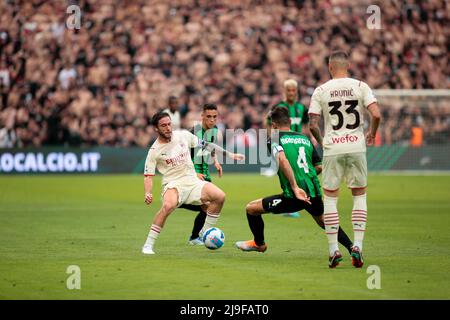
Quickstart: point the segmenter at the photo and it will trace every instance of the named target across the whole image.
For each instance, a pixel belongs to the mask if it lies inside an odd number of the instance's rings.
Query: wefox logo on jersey
[[[331,139],[333,144],[345,143],[352,142],[357,142],[359,138],[355,135],[348,135],[348,134],[344,137],[332,137]]]

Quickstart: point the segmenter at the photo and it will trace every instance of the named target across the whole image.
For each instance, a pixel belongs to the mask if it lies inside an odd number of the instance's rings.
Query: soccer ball
[[[225,235],[220,229],[213,227],[206,230],[202,238],[203,242],[207,249],[214,250],[221,248],[223,246],[225,239]]]

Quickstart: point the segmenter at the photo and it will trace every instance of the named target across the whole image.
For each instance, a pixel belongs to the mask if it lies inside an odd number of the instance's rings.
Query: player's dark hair
[[[153,115],[151,122],[153,126],[157,127],[159,120],[165,117],[169,117],[170,119],[170,115],[166,112],[162,111],[160,111]]]
[[[210,110],[217,110],[217,106],[216,104],[208,103],[206,104],[204,104],[203,107],[203,111]]]
[[[277,106],[273,107],[268,116],[268,122],[272,123],[276,123],[278,125],[290,125],[290,119],[289,112],[287,108],[283,106]]]
[[[332,52],[329,58],[330,62],[332,60],[341,60],[348,61],[348,56],[346,52],[341,50],[337,50]]]

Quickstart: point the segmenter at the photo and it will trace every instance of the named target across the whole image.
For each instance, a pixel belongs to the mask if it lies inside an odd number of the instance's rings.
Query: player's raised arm
[[[216,144],[200,139],[190,132],[188,131],[184,131],[184,133],[189,142],[189,145],[191,148],[200,147],[212,153],[216,153],[214,155],[221,154],[224,156],[228,156],[230,158],[234,160],[243,160],[245,159],[245,155],[237,153],[233,153],[226,150]]]
[[[232,153],[213,143],[204,141],[200,141],[201,145],[207,150],[211,152],[213,152],[213,151],[217,154],[219,153],[230,158],[234,160],[243,160],[245,159],[245,155],[237,153]]]
[[[310,204],[311,204],[310,199],[304,190],[299,187],[295,179],[294,173],[291,166],[290,166],[289,162],[284,153],[281,149],[276,155],[279,166],[279,167],[288,180],[293,191],[297,199],[304,201]]]

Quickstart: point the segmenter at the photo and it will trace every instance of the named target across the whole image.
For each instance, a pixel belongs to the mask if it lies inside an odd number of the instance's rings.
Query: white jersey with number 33
[[[348,153],[366,152],[366,145],[363,127],[364,123],[364,117],[363,112],[369,105],[377,101],[368,85],[361,81],[351,78],[337,78],[329,81],[315,89],[311,99],[309,114],[323,115],[324,118],[325,130],[323,142],[324,156]]]

